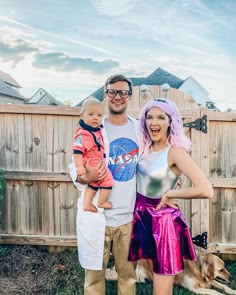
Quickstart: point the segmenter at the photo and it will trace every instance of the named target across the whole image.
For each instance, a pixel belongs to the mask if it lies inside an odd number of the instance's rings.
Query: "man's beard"
[[[124,108],[118,111],[116,111],[111,107],[109,105],[108,109],[109,107],[109,112],[112,114],[116,115],[120,115],[126,112],[126,108]]]

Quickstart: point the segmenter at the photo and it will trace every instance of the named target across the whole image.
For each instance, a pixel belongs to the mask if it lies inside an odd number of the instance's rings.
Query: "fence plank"
[[[71,179],[68,173],[63,172],[59,173],[55,172],[40,172],[18,171],[4,171],[3,174],[5,179],[8,180],[29,180],[36,181],[34,180],[43,181],[56,181],[71,182]]]
[[[57,236],[29,235],[16,235],[2,234],[1,236],[4,244],[22,244],[41,245],[62,246],[76,246],[76,236],[65,237],[61,236]]]
[[[201,132],[200,141],[200,167],[206,177],[209,177],[209,133],[205,133]],[[207,199],[202,199],[200,202],[201,211],[200,216],[200,233],[207,232],[209,236],[210,229],[210,224],[209,217],[210,219],[209,204],[209,200]],[[207,116],[208,112],[207,108],[200,108],[200,118],[204,117],[202,116]],[[208,126],[208,131],[209,129],[209,120],[207,124]]]
[[[201,233],[201,200],[194,200],[194,198],[191,202],[191,230],[192,236],[195,236]],[[200,168],[201,166],[201,133],[195,129],[191,129],[192,148],[191,155],[193,159]],[[200,118],[200,110],[197,110],[193,119],[194,120],[198,118]]]
[[[57,115],[74,116],[78,116],[80,112],[80,108],[76,107],[56,106],[51,106],[31,105],[24,105],[26,104],[21,105],[17,105],[11,104],[13,105],[0,104],[0,113],[9,114],[34,114],[39,115],[37,114],[50,115]]]
[[[236,243],[209,243],[208,245],[207,252],[216,253],[221,253],[236,254]]]
[[[209,180],[214,188],[236,188],[236,179],[235,177],[233,178],[209,178]],[[235,196],[236,198],[236,195]]]

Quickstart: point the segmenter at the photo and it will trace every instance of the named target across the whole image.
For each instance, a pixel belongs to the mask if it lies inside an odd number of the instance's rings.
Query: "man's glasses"
[[[132,93],[131,91],[127,90],[120,90],[108,89],[104,92],[108,95],[109,98],[114,98],[118,95],[116,94],[119,94],[120,98],[125,99],[127,99]]]

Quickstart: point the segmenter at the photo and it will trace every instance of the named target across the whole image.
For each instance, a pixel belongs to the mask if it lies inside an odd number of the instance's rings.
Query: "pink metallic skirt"
[[[152,260],[154,273],[164,275],[173,275],[181,272],[184,268],[183,259],[196,260],[197,258],[196,254],[188,226],[180,209],[176,209],[166,206],[162,207],[160,210],[156,210],[156,207],[159,203],[161,199],[155,199],[149,198],[137,193],[132,232],[128,260],[130,261],[134,261],[142,259],[148,259]]]

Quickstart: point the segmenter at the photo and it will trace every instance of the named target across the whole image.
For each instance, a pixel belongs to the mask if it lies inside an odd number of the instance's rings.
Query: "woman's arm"
[[[192,187],[176,190],[169,190],[165,195],[169,198],[183,199],[202,198],[213,198],[213,190],[212,186],[204,174],[184,148],[175,147],[170,150],[169,155],[169,160],[171,164],[176,166],[184,175],[188,177],[192,184]]]
[[[167,205],[172,208],[177,209],[178,208],[174,202],[174,199],[192,199],[209,198],[213,198],[213,189],[210,183],[199,167],[196,164],[191,157],[186,151],[185,149],[181,148],[172,148],[169,153],[168,161],[170,166],[174,166],[174,170],[178,170],[178,172],[182,173],[189,178],[192,183],[192,187],[182,189],[170,190],[163,194],[161,201],[156,208],[158,211],[163,205]]]

